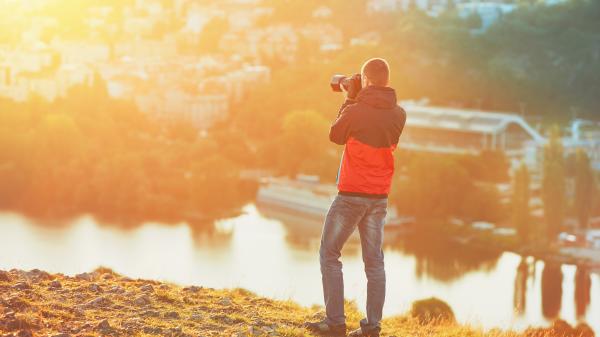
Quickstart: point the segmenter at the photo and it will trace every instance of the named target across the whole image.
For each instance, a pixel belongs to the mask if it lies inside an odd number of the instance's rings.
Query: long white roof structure
[[[406,109],[407,115],[407,126],[411,126],[427,128],[440,129],[487,134],[497,134],[506,129],[509,125],[514,124],[522,128],[537,143],[541,144],[545,142],[545,138],[536,130],[532,127],[519,115],[508,113],[482,111],[480,110],[463,109],[417,105],[405,103],[401,105]]]

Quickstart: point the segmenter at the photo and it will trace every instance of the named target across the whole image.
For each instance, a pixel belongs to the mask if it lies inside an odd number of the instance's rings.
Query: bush
[[[436,324],[443,323],[455,323],[455,316],[450,306],[442,300],[433,297],[428,299],[420,300],[413,302],[410,314],[413,317],[418,319],[421,324],[436,323]]]
[[[529,328],[524,332],[523,336],[528,337],[544,337],[549,336],[572,337],[594,337],[595,335],[593,331],[590,326],[584,323],[580,323],[574,328],[565,321],[560,319],[554,321],[552,326],[548,328]]]

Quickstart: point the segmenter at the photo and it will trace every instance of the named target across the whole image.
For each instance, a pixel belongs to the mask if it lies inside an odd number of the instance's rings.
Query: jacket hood
[[[366,104],[376,108],[385,109],[394,108],[397,104],[397,99],[396,94],[394,89],[389,87],[375,86],[369,86],[360,90],[357,96],[357,101],[362,102]]]

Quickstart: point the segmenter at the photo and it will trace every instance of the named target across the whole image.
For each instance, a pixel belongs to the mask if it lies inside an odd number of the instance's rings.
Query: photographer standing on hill
[[[337,118],[331,127],[329,137],[332,142],[345,146],[338,174],[338,193],[328,212],[324,225],[319,252],[326,314],[326,318],[318,322],[306,322],[305,327],[315,333],[337,336],[346,336],[346,329],[344,307],[344,291],[342,265],[340,258],[343,245],[355,229],[359,230],[366,275],[368,280],[367,291],[366,318],[360,321],[360,328],[352,332],[348,336],[379,336],[385,295],[386,280],[382,247],[388,195],[394,171],[394,160],[393,155],[406,121],[405,111],[397,105],[396,93],[389,85],[389,65],[384,59],[374,58],[366,61],[361,70],[361,74],[356,74],[349,78],[337,75],[332,80],[332,88],[337,91],[346,90],[347,98],[341,107]]]

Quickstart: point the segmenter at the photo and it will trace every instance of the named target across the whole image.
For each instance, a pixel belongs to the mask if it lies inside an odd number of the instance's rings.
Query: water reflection
[[[544,267],[541,280],[542,302],[542,314],[548,319],[554,319],[558,317],[560,312],[563,292],[562,283],[563,285],[563,274],[560,264],[548,263]]]
[[[588,268],[580,266],[577,269],[575,276],[575,304],[576,314],[577,318],[581,318],[585,316],[591,301],[591,276]]]
[[[515,289],[513,299],[513,304],[515,313],[520,316],[524,315],[526,307],[527,282],[529,275],[529,265],[526,258],[522,257],[517,269],[515,280]]]
[[[147,222],[135,228],[122,228],[113,224],[103,224],[89,216],[80,217],[69,223],[50,226],[11,213],[0,213],[0,269],[39,269],[70,274],[88,271],[102,264],[128,276],[169,281],[185,285],[194,284],[210,287],[244,287],[263,296],[294,300],[303,305],[322,304],[322,296],[317,251],[322,222],[317,220],[310,222],[297,217],[279,217],[249,205],[242,216],[219,221],[209,226],[190,225],[186,223],[170,224]],[[548,325],[547,317],[560,317],[570,322],[587,321],[600,332],[600,316],[600,276],[572,266],[544,266],[543,262],[524,259],[515,254],[473,250],[468,247],[427,238],[388,235],[386,230],[385,254],[388,283],[384,314],[388,316],[406,312],[414,300],[435,296],[449,303],[459,321],[482,326],[486,328],[499,327],[521,329],[529,325]],[[343,257],[346,295],[363,310],[366,297],[366,283],[357,235],[348,245]]]
[[[474,249],[464,245],[445,240],[437,236],[424,236],[417,234],[414,234],[398,238],[396,247],[406,253],[416,256],[416,268],[415,272],[417,277],[422,278],[426,277],[446,282],[452,281],[463,276],[467,273],[473,271],[477,271],[484,272],[493,270],[495,268],[501,253],[496,251],[491,251],[479,249]]]

